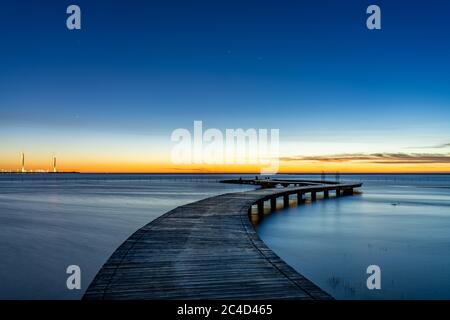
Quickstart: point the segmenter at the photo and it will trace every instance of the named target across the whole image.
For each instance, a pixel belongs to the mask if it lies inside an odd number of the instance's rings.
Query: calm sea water
[[[258,234],[276,253],[297,270],[338,299],[450,299],[450,176],[438,175],[363,175],[340,177],[346,180],[357,180],[365,182],[361,194],[350,197],[333,198],[277,211],[265,218],[258,226]],[[366,283],[367,277],[366,270],[369,265],[378,265],[381,269],[381,290],[368,290]]]
[[[136,175],[115,175],[54,174],[50,175],[0,175],[0,299],[79,299],[99,269],[118,246],[136,230],[164,213],[180,205],[225,192],[242,191],[250,188],[246,186],[230,185],[218,183],[219,177]],[[80,265],[82,276],[82,290],[67,290],[66,285],[66,268],[70,265]]]
[[[324,200],[276,212],[266,217],[257,227],[259,235],[273,250],[296,269],[337,298],[349,299],[422,298],[450,298],[450,176],[340,176],[346,180],[364,181],[363,193],[355,196]],[[0,299],[79,299],[98,270],[115,249],[134,231],[174,207],[221,193],[247,190],[251,187],[217,183],[224,176],[103,175],[58,174],[54,175],[0,175]],[[372,264],[380,265],[382,272],[382,291],[369,291],[366,287],[366,267]],[[80,265],[82,272],[82,290],[66,290],[66,267],[72,264]],[[319,178],[316,176],[289,176],[290,178]]]

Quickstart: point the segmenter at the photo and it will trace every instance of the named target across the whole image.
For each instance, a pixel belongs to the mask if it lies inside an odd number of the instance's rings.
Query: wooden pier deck
[[[292,194],[300,204],[305,194],[310,193],[311,202],[315,200],[317,193],[324,192],[324,198],[329,197],[329,191],[336,191],[336,195],[349,194],[362,184],[314,184],[305,186],[290,186],[283,188],[264,188],[250,191],[224,194],[175,208],[138,230],[118,248],[100,270],[84,295],[83,299],[323,299],[332,299],[332,297],[285,263],[260,240],[249,219],[249,209],[255,204],[260,216],[264,216],[264,205],[267,200],[272,210],[277,204],[276,199],[282,197],[284,206],[288,206]]]

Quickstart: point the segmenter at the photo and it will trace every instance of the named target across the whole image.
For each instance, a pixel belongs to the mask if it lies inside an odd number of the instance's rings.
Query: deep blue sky
[[[1,45],[0,102],[0,122],[4,151],[14,145],[26,148],[56,134],[71,138],[94,132],[100,136],[133,134],[159,136],[163,145],[174,128],[191,126],[194,120],[204,120],[206,127],[233,128],[238,127],[281,128],[284,140],[306,139],[314,133],[317,141],[348,141],[354,139],[360,144],[368,142],[407,147],[446,142],[449,137],[450,101],[450,2],[437,0],[417,1],[169,1],[17,1],[2,3],[0,14]],[[82,31],[70,31],[65,28],[66,8],[70,4],[80,5],[82,12]],[[365,27],[366,9],[369,4],[378,4],[382,11],[382,31],[370,31]],[[55,139],[51,152],[60,152],[60,147]]]

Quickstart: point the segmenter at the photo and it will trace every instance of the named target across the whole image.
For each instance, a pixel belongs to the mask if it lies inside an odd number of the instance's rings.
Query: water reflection
[[[433,182],[433,176],[425,176],[423,186],[416,179],[411,183],[411,177],[394,176],[390,181],[377,181],[369,180],[363,187],[364,192],[351,197],[320,201],[286,209],[267,216],[257,226],[258,232],[263,241],[288,263],[338,299],[401,299],[405,298],[418,299],[450,299],[450,293],[450,209],[450,190],[441,186],[450,185],[450,179],[437,176]],[[382,271],[382,290],[368,290],[366,286],[366,267],[372,264],[379,265]]]

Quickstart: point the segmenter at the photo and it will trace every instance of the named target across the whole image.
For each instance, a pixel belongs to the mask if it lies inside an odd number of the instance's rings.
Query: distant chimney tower
[[[25,173],[25,156],[23,152],[22,155],[22,170],[21,168],[22,173]]]
[[[53,172],[56,173],[57,172],[56,169],[56,156],[54,156],[53,159]]]

